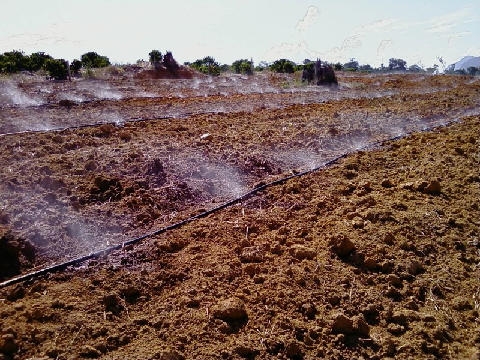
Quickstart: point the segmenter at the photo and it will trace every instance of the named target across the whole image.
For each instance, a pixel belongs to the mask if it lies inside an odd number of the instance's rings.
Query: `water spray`
[[[369,150],[383,146],[388,142],[395,141],[406,137],[412,133],[406,133],[404,134],[395,136],[368,144],[359,149],[353,149],[335,157],[317,167],[301,172],[295,173],[273,181],[259,185],[241,196],[198,214],[154,231],[135,238],[71,260],[53,265],[39,270],[15,277],[0,283],[0,288],[2,288],[15,284],[35,279],[45,275],[61,271],[73,266],[76,266],[88,260],[99,258],[126,247],[134,245],[144,240],[179,228],[187,224],[210,215],[248,199],[260,192],[265,190],[271,187],[283,184],[292,179],[302,177],[325,169],[337,163],[348,156],[359,151]],[[460,119],[456,119],[445,123],[443,127],[460,121]],[[430,131],[440,127],[439,126],[433,126],[423,131]]]

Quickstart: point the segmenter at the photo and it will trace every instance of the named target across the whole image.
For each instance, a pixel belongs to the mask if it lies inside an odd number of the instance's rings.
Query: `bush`
[[[150,64],[156,68],[159,67],[157,66],[161,63],[163,56],[162,58],[162,53],[158,50],[152,50],[149,54],[149,60]]]
[[[335,71],[339,71],[343,70],[343,66],[340,62],[336,62],[338,63],[334,64],[334,69]]]
[[[37,71],[43,68],[47,60],[52,58],[51,56],[46,54],[43,52],[39,52],[33,53],[29,56],[20,51],[14,50],[13,51],[4,53],[0,55],[0,72],[7,73],[15,73],[21,71]]]
[[[406,61],[402,59],[389,58],[389,70],[398,71],[405,71],[406,69]]]
[[[408,69],[409,72],[419,73],[424,71],[423,70],[419,65],[413,64],[415,65],[411,65]]]
[[[270,65],[270,70],[271,70],[278,73],[294,73],[296,67],[295,63],[287,59],[279,59],[274,62],[274,63]]]
[[[216,60],[212,57],[208,56],[204,58],[196,60],[195,62],[188,64],[191,67],[196,70],[205,74],[216,76],[220,74],[221,70],[219,63],[215,61]]]
[[[32,53],[29,57],[29,70],[32,71],[37,71],[43,68],[47,60],[52,59],[54,59],[49,55],[48,55],[43,52],[38,52],[36,53]]]
[[[29,70],[29,57],[24,55],[21,51],[14,50],[10,52],[5,52],[0,58],[0,68],[1,72],[8,73],[16,73],[14,72]]]
[[[68,63],[66,60],[62,59],[48,59],[45,63],[44,69],[48,72],[50,78],[57,80],[66,80],[68,77]]]
[[[100,68],[109,66],[110,64],[108,57],[100,55],[95,52],[90,52],[83,54],[81,57],[81,62],[83,67],[90,68]]]
[[[359,68],[359,62],[352,58],[351,60],[343,65],[343,69],[346,71],[357,71]]]
[[[240,59],[242,60],[237,60],[232,63],[231,68],[234,73],[241,74],[246,74],[250,75],[253,74],[253,61],[250,61],[246,59]]]
[[[372,72],[374,70],[372,66],[368,64],[363,65],[359,66],[359,70],[363,72]]]
[[[80,70],[82,67],[82,63],[80,60],[76,59],[75,60],[74,59],[70,65],[70,70],[73,75],[78,75],[80,74]]]

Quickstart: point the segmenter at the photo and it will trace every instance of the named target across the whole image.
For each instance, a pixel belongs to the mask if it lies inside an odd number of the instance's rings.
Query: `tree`
[[[373,67],[371,65],[367,64],[359,66],[359,70],[365,72],[371,72],[373,71]]]
[[[48,72],[50,77],[56,80],[66,80],[68,77],[68,63],[66,60],[62,59],[47,59],[44,66],[46,71]]]
[[[405,61],[402,59],[389,58],[389,70],[394,71],[405,71],[406,69],[406,61]]]
[[[196,70],[209,75],[217,76],[219,75],[221,70],[220,66],[218,62],[216,62],[214,58],[210,56],[208,56],[202,59],[198,59],[192,63],[188,65]]]
[[[339,71],[343,70],[343,66],[340,62],[336,62],[338,63],[334,64],[334,69],[335,71]]]
[[[95,52],[88,52],[84,54],[81,57],[82,66],[88,68],[99,68],[109,66],[110,64],[108,57],[99,55]]]
[[[359,69],[359,65],[358,61],[357,61],[353,58],[351,58],[349,62],[348,62],[343,65],[343,69],[346,71],[356,71]]]
[[[294,73],[296,67],[295,63],[287,59],[279,59],[274,62],[274,63],[270,65],[270,70],[271,70],[278,73]]]
[[[43,52],[35,52],[37,53],[32,53],[29,57],[29,70],[32,71],[37,71],[43,68],[45,64],[48,59],[54,59],[49,55],[48,55]]]
[[[160,63],[162,60],[162,53],[158,50],[152,50],[149,54],[149,58],[150,64],[156,68],[157,68]]]
[[[82,63],[80,60],[76,59],[74,59],[70,65],[70,70],[73,75],[78,75],[80,74],[80,70],[82,67]]]
[[[1,72],[10,73],[16,73],[14,72],[29,70],[29,57],[24,55],[23,51],[14,50],[10,52],[5,52],[0,59],[0,68]]]
[[[408,71],[410,72],[419,73],[424,71],[419,65],[415,64],[410,66],[409,65]]]
[[[237,60],[232,63],[231,67],[234,73],[241,74],[246,74],[250,75],[253,74],[253,61],[245,59],[240,59],[242,60]]]

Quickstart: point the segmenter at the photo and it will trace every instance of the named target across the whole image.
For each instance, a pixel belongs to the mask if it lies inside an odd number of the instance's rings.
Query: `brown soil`
[[[9,249],[20,274],[142,235],[209,209],[238,196],[259,185],[320,166],[340,154],[351,153],[328,167],[269,187],[233,205],[175,229],[59,272],[0,289],[0,359],[65,359],[88,358],[123,359],[245,359],[458,358],[475,359],[480,356],[480,202],[480,118],[478,114],[480,83],[470,78],[442,76],[423,77],[393,75],[352,77],[347,74],[338,76],[342,88],[367,88],[374,86],[394,92],[373,97],[348,96],[317,103],[296,104],[296,93],[238,94],[169,99],[173,106],[199,108],[219,101],[250,102],[253,110],[209,114],[127,123],[122,126],[106,124],[54,132],[20,133],[1,137],[1,220],[3,235],[0,245]],[[83,105],[86,113],[96,107],[130,111],[131,105],[146,112],[164,99],[137,98]],[[357,152],[358,148],[407,132],[453,122],[449,125]],[[283,95],[284,105],[272,108],[262,105]],[[5,272],[0,275],[6,279],[14,274]]]

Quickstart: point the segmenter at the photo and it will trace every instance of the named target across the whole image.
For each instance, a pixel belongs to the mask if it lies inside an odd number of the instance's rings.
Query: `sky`
[[[2,0],[0,5],[0,53],[13,50],[21,50],[27,54],[42,51],[56,58],[63,58],[70,61],[89,51],[94,51],[109,58],[111,62],[119,64],[134,63],[141,58],[147,60],[150,50],[171,51],[178,62],[193,61],[210,55],[220,63],[230,64],[237,59],[252,59],[257,64],[262,61],[270,62],[284,57],[299,63],[308,58],[344,63],[353,58],[360,63],[374,66],[387,65],[390,58],[400,58],[407,61],[407,66],[416,64],[426,68],[439,63],[438,58],[442,58],[445,64],[452,64],[467,55],[480,56],[480,1],[476,0],[401,0],[346,0],[168,0]]]

